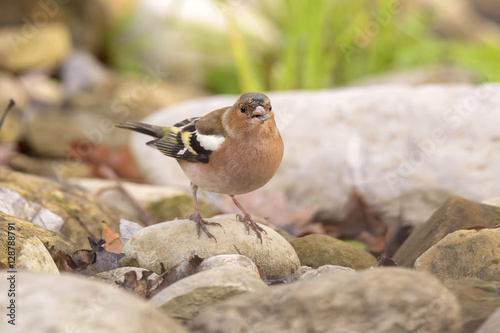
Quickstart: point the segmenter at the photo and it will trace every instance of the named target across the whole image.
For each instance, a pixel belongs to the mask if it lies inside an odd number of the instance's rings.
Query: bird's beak
[[[261,106],[257,106],[253,112],[251,116],[252,119],[257,119],[261,121],[261,123],[263,123],[271,117],[270,115],[265,113],[265,109]]]

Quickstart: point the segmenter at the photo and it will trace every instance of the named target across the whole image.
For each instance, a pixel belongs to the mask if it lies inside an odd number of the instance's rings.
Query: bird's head
[[[269,98],[264,94],[256,92],[250,92],[240,96],[236,102],[231,108],[229,118],[230,122],[232,122],[234,127],[238,127],[240,131],[243,131],[268,128],[273,130],[276,126],[271,103]]]

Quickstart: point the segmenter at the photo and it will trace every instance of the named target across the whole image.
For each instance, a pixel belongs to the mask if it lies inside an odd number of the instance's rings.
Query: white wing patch
[[[185,148],[181,150],[176,154],[178,155],[182,155],[189,149]]]
[[[196,136],[200,144],[203,148],[207,150],[214,151],[225,141],[225,137],[224,136],[216,135],[205,135],[199,134],[197,130],[196,132]]]

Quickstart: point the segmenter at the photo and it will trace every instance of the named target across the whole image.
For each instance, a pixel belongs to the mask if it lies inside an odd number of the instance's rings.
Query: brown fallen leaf
[[[160,263],[161,267],[161,274],[155,279],[148,279],[153,272],[149,271],[144,271],[141,279],[137,279],[137,275],[135,271],[127,272],[124,277],[124,282],[116,281],[114,282],[123,288],[132,292],[138,296],[149,299],[160,292],[162,290],[172,284],[182,279],[195,273],[196,269],[203,260],[203,259],[195,255],[182,261],[167,270],[166,271],[162,263]]]
[[[149,298],[151,291],[152,285],[151,280],[148,279],[153,272],[151,271],[143,271],[141,279],[137,279],[137,274],[134,270],[124,273],[124,282],[114,282],[121,287],[131,292],[140,297]]]
[[[56,249],[54,246],[49,247],[49,243],[45,242],[44,244],[55,263],[60,273],[61,272],[76,273],[80,268],[73,260],[71,256],[64,251]]]
[[[89,237],[88,239],[92,250],[85,249],[77,250],[71,255],[70,255],[64,251],[55,249],[53,245],[50,249],[48,243],[44,243],[48,250],[60,272],[68,272],[91,276],[104,271],[115,269],[121,267],[119,260],[125,255],[108,252],[101,246],[106,242],[102,239],[96,243],[93,238]]]
[[[374,215],[371,207],[360,193],[354,188],[351,191],[346,208],[346,215],[338,224],[341,229],[341,233],[340,238],[345,239],[356,239],[364,230],[375,236],[385,235],[386,227],[382,221],[377,219]]]
[[[105,240],[105,244],[103,246],[108,252],[117,253],[121,253],[123,249],[123,245],[120,240],[120,234],[114,232],[110,229],[108,224],[104,221],[101,222],[105,225],[105,226],[102,232],[102,236],[101,237]]]

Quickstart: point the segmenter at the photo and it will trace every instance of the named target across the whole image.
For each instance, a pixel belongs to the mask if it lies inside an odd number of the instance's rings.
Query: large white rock
[[[70,274],[64,274],[57,276],[23,271],[19,271],[14,280],[7,280],[12,275],[5,273],[0,281],[0,287],[4,292],[0,293],[0,301],[3,307],[12,304],[10,300],[15,300],[14,309],[3,309],[3,316],[15,313],[15,327],[7,322],[14,318],[7,316],[0,321],[0,332],[29,332],[36,333],[59,332],[89,332],[93,331],[130,333],[137,332],[187,332],[184,328],[174,320],[145,301],[124,290],[96,281]],[[8,291],[11,286],[11,281],[15,283],[15,296],[8,296]]]
[[[490,84],[478,86],[463,85],[451,86],[432,85],[416,87],[393,85],[308,92],[304,91],[269,93],[285,145],[284,159],[276,175],[263,189],[268,192],[284,190],[292,204],[319,204],[337,217],[341,216],[351,188],[355,185],[369,203],[388,217],[396,217],[402,211],[406,220],[421,224],[445,201],[448,192],[478,201],[500,194],[500,183],[496,181],[500,167],[498,125],[500,118],[500,84]],[[151,182],[188,187],[189,182],[175,161],[144,145],[151,138],[137,133],[132,140],[133,150],[143,172]],[[233,104],[238,96],[215,96],[192,101],[161,110],[145,119],[144,122],[160,125],[170,125],[187,117],[203,115],[214,109]]]

